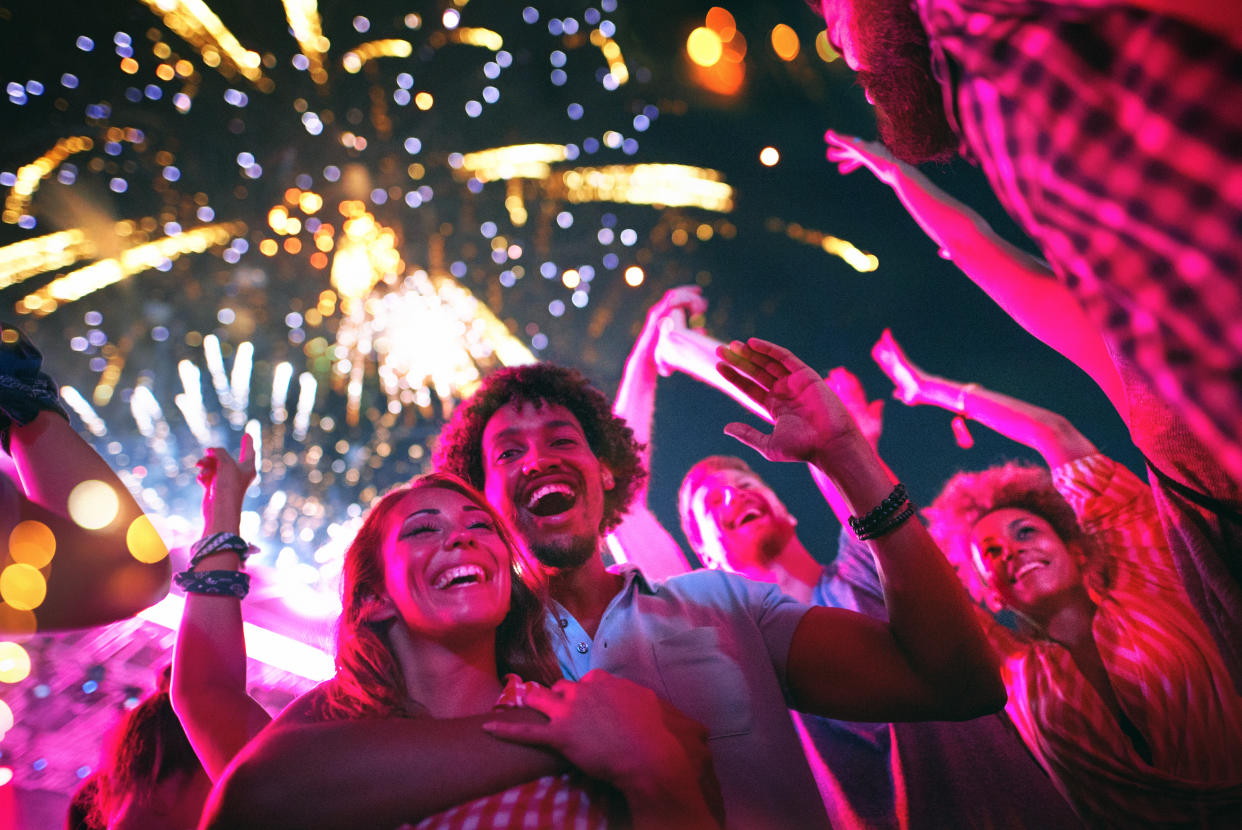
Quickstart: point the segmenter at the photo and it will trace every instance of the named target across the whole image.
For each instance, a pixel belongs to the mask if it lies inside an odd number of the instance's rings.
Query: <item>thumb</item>
[[[766,458],[767,454],[763,448],[766,443],[767,435],[754,427],[740,422],[731,422],[725,426],[724,433],[758,452]]]

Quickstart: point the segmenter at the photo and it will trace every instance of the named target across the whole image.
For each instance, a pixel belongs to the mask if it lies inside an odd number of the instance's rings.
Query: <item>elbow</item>
[[[959,688],[958,693],[954,695],[953,714],[947,719],[959,721],[969,720],[993,714],[1002,710],[1007,703],[1008,695],[999,673],[994,667],[988,667],[986,671],[979,671],[972,675],[972,682],[964,688]]]
[[[243,761],[231,765],[220,780],[214,786],[205,804],[198,830],[246,830],[250,828],[278,828],[280,815],[279,804],[271,802],[272,788],[264,785],[265,777],[255,764]]]

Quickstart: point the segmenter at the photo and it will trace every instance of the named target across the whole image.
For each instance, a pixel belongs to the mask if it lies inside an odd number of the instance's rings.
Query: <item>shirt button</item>
[[[561,628],[567,628],[569,623],[567,619],[562,618],[558,620],[558,621]]]
[[[577,645],[577,651],[581,654],[586,654],[589,650],[589,646],[584,642],[579,642]]]

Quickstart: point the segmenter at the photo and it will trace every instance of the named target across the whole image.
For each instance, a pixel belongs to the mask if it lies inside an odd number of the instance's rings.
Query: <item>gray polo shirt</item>
[[[602,669],[645,686],[707,728],[715,770],[722,788],[729,828],[780,828],[784,830],[828,827],[828,819],[787,709],[786,662],[794,631],[808,608],[781,593],[776,586],[713,570],[700,570],[652,584],[631,564],[612,569],[624,577],[624,585],[605,610],[594,640],[559,603],[552,602],[550,625],[564,677],[576,681],[593,669]]]

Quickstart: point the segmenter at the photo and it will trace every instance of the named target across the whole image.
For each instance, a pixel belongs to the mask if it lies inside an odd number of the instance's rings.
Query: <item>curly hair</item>
[[[385,572],[382,550],[385,521],[406,495],[419,490],[437,488],[457,492],[488,513],[511,556],[510,608],[496,630],[496,660],[499,677],[511,673],[549,685],[561,676],[545,625],[545,587],[537,581],[539,572],[509,525],[475,488],[454,475],[434,472],[390,491],[373,504],[345,555],[342,577],[342,613],[337,636],[336,678],[327,686],[324,715],[331,719],[355,719],[413,714],[407,705],[408,692],[402,671],[391,649],[388,634],[393,620],[373,621],[370,614],[385,586]]]
[[[678,494],[678,508],[681,527],[692,549],[697,554],[701,554],[703,542],[698,524],[693,515],[692,504],[694,494],[705,478],[715,473],[725,470],[732,470],[758,477],[750,466],[740,458],[734,456],[714,455],[703,458],[694,464],[686,473],[679,487]]]
[[[648,474],[641,461],[641,446],[624,420],[614,415],[607,399],[576,370],[547,363],[503,368],[488,376],[473,396],[457,408],[451,420],[444,428],[434,462],[435,469],[457,475],[481,490],[486,485],[481,441],[486,424],[498,410],[509,403],[562,406],[575,416],[593,453],[614,474],[615,486],[604,493],[604,510],[599,532],[604,533],[618,525]]]
[[[929,523],[929,531],[956,570],[973,598],[996,612],[1000,609],[972,553],[971,536],[975,524],[986,515],[998,509],[1015,508],[1031,512],[1047,521],[1065,544],[1077,543],[1088,556],[1088,569],[1096,564],[1091,541],[1079,524],[1072,508],[1054,487],[1050,473],[1046,468],[1022,462],[1012,461],[982,471],[957,473],[949,480],[933,503],[923,511]]]

